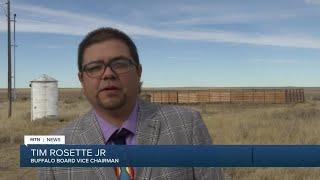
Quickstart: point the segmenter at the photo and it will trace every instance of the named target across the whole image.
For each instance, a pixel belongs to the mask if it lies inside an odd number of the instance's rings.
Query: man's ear
[[[84,84],[83,77],[83,73],[79,72],[78,73],[78,78],[80,82],[82,87],[81,90],[82,94],[85,95],[86,94],[84,86],[83,82]]]
[[[142,73],[142,67],[140,63],[139,66],[137,68],[137,73],[140,80]]]
[[[79,72],[78,72],[78,78],[81,83],[82,86],[83,80],[83,73]]]

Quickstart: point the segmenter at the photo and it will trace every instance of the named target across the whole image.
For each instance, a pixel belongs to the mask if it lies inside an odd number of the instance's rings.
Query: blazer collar
[[[138,102],[139,105],[137,122],[136,137],[136,141],[138,145],[153,145],[157,144],[160,131],[160,120],[159,116],[154,116],[157,114],[158,110],[158,106],[154,104],[139,99]]]
[[[90,110],[83,118],[82,124],[81,126],[80,124],[78,125],[85,128],[80,133],[80,139],[81,143],[86,144],[105,144],[104,142],[104,138],[100,127],[95,117],[93,110]]]

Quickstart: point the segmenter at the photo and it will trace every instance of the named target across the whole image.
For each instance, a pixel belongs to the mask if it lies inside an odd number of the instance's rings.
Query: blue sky
[[[76,65],[78,44],[86,33],[98,27],[109,26],[118,28],[129,34],[134,40],[138,48],[143,69],[142,79],[145,87],[169,87],[198,86],[202,87],[295,86],[320,86],[320,0],[309,0],[229,1],[146,1],[92,1],[76,0],[78,1],[48,0],[37,1],[31,0],[11,0],[12,12],[17,14],[16,37],[18,46],[16,50],[16,83],[18,88],[28,87],[29,81],[36,78],[45,73],[59,81],[59,87],[80,87],[77,77],[77,69]],[[5,13],[2,7],[0,17],[0,88],[7,88],[7,29]],[[5,1],[1,0],[1,6],[5,8]]]

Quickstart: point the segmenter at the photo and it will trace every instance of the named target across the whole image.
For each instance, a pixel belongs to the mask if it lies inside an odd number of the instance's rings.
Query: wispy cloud
[[[299,36],[287,34],[285,35],[281,34],[277,35],[243,33],[226,31],[210,30],[203,31],[197,30],[172,30],[155,28],[129,24],[106,18],[102,18],[91,15],[71,12],[32,5],[16,4],[15,7],[16,11],[27,14],[25,18],[19,18],[17,25],[17,32],[24,32],[51,33],[73,35],[83,35],[95,28],[103,26],[109,26],[118,28],[132,35],[157,38],[172,39],[184,40],[201,41],[214,42],[237,43],[259,45],[265,45],[289,47],[302,48],[313,48],[320,49],[320,39],[310,36]],[[3,18],[1,20],[2,24],[0,28],[1,31],[6,31],[6,26],[3,25],[5,22]]]
[[[174,39],[193,40],[204,41],[217,42],[240,43],[258,45],[264,45],[281,46],[286,47],[307,48],[315,48],[320,49],[320,39],[315,38],[306,36],[286,35],[276,35],[254,34],[247,34],[231,32],[221,31],[160,31],[162,32],[157,32],[156,36],[161,37]]]
[[[193,25],[212,24],[220,24],[241,23],[249,23],[273,20],[277,19],[278,20],[292,18],[297,16],[296,14],[292,13],[271,14],[261,13],[230,13],[225,15],[218,14],[220,15],[207,16],[203,16],[190,18],[186,18],[178,20],[166,22],[162,23],[165,24],[186,25]]]
[[[179,57],[173,56],[169,56],[168,59],[179,59]]]
[[[309,4],[313,4],[320,5],[320,0],[305,0],[305,2]]]
[[[251,61],[255,62],[264,63],[279,64],[297,64],[301,62],[301,59],[300,61],[295,59],[256,59]]]

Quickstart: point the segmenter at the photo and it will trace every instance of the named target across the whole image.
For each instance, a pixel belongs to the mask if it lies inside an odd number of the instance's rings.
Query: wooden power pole
[[[12,113],[12,89],[11,84],[12,80],[11,65],[11,27],[10,10],[10,0],[8,0],[7,3],[7,11],[8,29],[8,118],[10,118]]]

